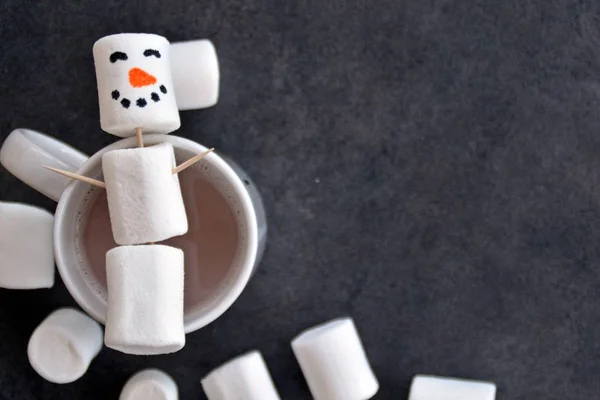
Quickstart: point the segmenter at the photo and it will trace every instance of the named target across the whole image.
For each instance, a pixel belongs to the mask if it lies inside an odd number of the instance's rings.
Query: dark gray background
[[[27,292],[0,290],[0,399],[116,399],[125,380],[139,369],[152,366],[164,369],[177,380],[183,399],[204,399],[199,381],[211,368],[249,349],[262,350],[283,399],[309,399],[309,394],[289,346],[289,340],[303,329],[337,316],[353,316],[381,385],[377,399],[406,399],[412,375],[426,373],[495,381],[499,387],[498,399],[591,399],[599,396],[600,261],[600,5],[597,1],[525,0],[197,1],[4,1],[0,7],[0,140],[16,128],[27,127],[51,133],[90,154],[117,139],[100,130],[91,45],[101,36],[126,31],[159,33],[174,41],[198,38],[212,38],[219,54],[222,75],[220,103],[211,109],[183,113],[180,135],[217,148],[237,161],[252,175],[264,197],[270,224],[268,247],[261,267],[237,303],[215,323],[189,336],[186,348],[173,355],[135,358],[105,348],[80,381],[60,386],[44,382],[30,367],[25,354],[29,335],[38,323],[55,308],[75,304],[60,280],[53,289]],[[30,203],[54,210],[54,204],[2,170],[0,174],[0,199]]]

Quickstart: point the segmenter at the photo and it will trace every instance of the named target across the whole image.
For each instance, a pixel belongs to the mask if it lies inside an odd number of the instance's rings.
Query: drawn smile
[[[112,90],[111,96],[114,100],[118,101],[120,99],[120,103],[126,110],[130,107],[132,102],[130,99],[123,97],[122,99],[119,90]],[[141,108],[145,107],[149,102],[144,96],[139,98],[134,101],[136,105]],[[149,99],[154,102],[160,102],[160,95],[155,92],[151,92]],[[167,90],[164,85],[160,85],[159,89],[162,94],[167,94]]]

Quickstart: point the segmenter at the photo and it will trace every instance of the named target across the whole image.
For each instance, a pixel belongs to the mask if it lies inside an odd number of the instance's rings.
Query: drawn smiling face
[[[143,69],[138,67],[134,67],[128,70],[128,77],[129,83],[132,88],[149,88],[154,89],[157,84],[157,78]],[[164,84],[160,84],[157,90],[151,92],[148,100],[144,97],[138,97],[135,101],[136,106],[142,108],[148,105],[149,100],[156,103],[160,101],[160,95],[156,92],[160,91],[163,95],[167,94],[167,89]],[[129,98],[123,97],[118,89],[116,89],[111,92],[111,96],[114,100],[119,101],[124,108],[129,108],[132,102]],[[111,63],[124,62],[128,61],[129,57],[126,53],[117,51],[112,53],[109,58]],[[153,49],[147,49],[142,53],[146,57],[152,57],[161,58],[162,56],[159,50]]]
[[[133,136],[136,128],[141,127],[145,133],[168,133],[180,127],[179,114],[172,88],[172,80],[169,59],[169,43],[164,37],[148,34],[120,34],[105,37],[96,42],[93,49],[98,87],[101,125],[105,131],[122,137]]]

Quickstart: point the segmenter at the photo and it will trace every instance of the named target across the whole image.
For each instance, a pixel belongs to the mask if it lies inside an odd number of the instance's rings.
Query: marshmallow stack
[[[177,105],[180,110],[190,110],[211,107],[217,103],[219,95],[219,82],[220,78],[219,65],[215,48],[210,40],[205,39],[174,43],[171,46],[171,65]]]
[[[162,245],[141,245],[137,246],[119,246],[106,253],[106,266],[108,293],[108,306],[105,337],[105,343],[108,347],[130,354],[146,355],[171,353],[180,350],[185,344],[185,338],[183,321],[184,255],[180,249]]]
[[[229,361],[211,372],[201,381],[202,386],[208,400],[281,400],[274,385],[265,362],[260,352],[253,351]]]
[[[349,318],[340,318],[320,325],[303,332],[292,341],[292,348],[315,400],[366,400],[372,398],[377,392],[379,388],[378,382],[370,366],[355,326],[353,320]]]
[[[0,202],[0,287],[12,289],[30,289],[49,288],[53,286],[54,282],[53,223],[55,217],[47,211],[40,208],[19,203]]]
[[[156,242],[186,233],[188,229],[186,213],[177,174],[173,174],[172,170],[175,165],[174,150],[171,144],[165,143],[148,147],[113,150],[105,153],[102,158],[102,165],[106,187],[112,229],[115,242],[120,245],[129,245]]]
[[[63,308],[52,313],[36,328],[31,337],[28,346],[28,357],[31,365],[38,374],[48,381],[61,384],[73,382],[81,377],[87,370],[91,362],[99,352],[102,346],[102,330],[99,324],[86,315],[74,309],[68,308]]]
[[[163,143],[147,147],[111,150],[103,155],[102,162],[112,230],[115,242],[121,246],[106,252],[106,263],[108,302],[105,341],[107,346],[125,353],[144,355],[172,353],[182,348],[185,343],[183,310],[184,306],[184,256],[182,250],[153,243],[184,234],[188,229],[187,217],[177,174],[173,174],[175,159],[173,145]],[[163,37],[154,34],[113,34],[95,42],[93,50],[97,81],[102,129],[116,136],[126,137],[136,135],[138,129],[143,133],[169,133],[179,128],[180,123],[170,65],[170,43]]]
[[[119,400],[179,400],[177,383],[169,375],[162,371],[155,369],[148,369],[139,372],[132,376],[127,382],[123,388],[120,395]]]
[[[180,127],[180,119],[177,107],[171,73],[170,56],[170,43],[164,37],[152,34],[124,33],[103,37],[93,45],[93,54],[96,72],[101,124],[102,129],[111,134],[122,137],[134,136],[136,128],[143,128],[145,133],[170,133]]]
[[[488,382],[438,377],[434,376],[416,375],[413,380],[410,391],[409,400],[494,400],[496,392],[496,385],[492,383]]]

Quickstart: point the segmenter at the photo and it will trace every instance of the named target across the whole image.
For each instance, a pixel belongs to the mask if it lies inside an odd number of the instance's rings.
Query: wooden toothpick
[[[214,151],[214,148],[211,148],[191,158],[178,166],[174,167],[172,172],[173,174],[177,174],[200,160],[210,153]]]
[[[144,146],[142,131],[142,129],[143,128],[139,127],[137,128],[136,129],[136,135],[137,143],[138,147],[139,147],[143,148]]]
[[[106,188],[105,183],[94,179],[90,178],[77,174],[67,171],[47,166],[43,167],[47,169],[57,173],[64,176],[84,182],[92,185],[98,187],[105,189]]]

